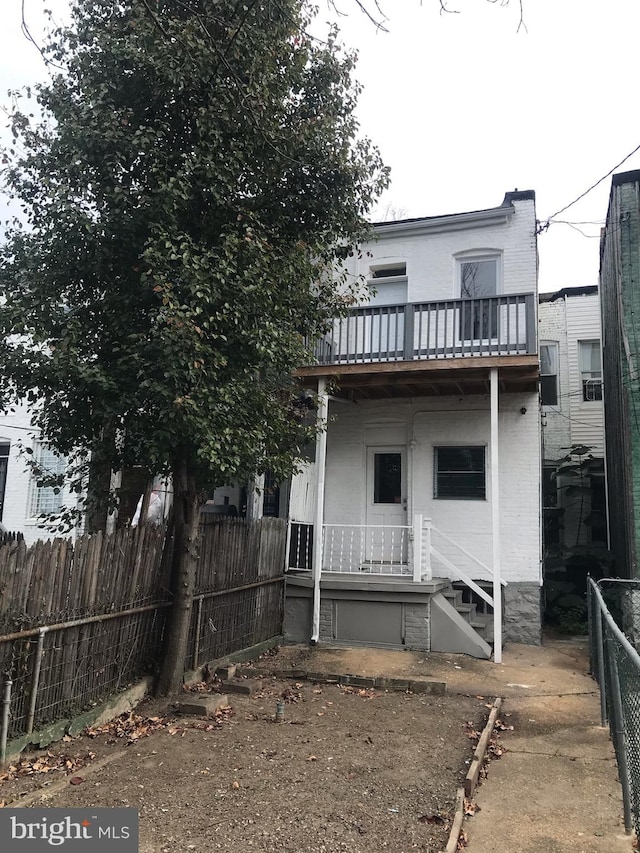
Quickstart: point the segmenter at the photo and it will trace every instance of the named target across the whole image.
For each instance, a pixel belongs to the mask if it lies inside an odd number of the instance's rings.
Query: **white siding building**
[[[545,509],[545,544],[548,550],[594,545],[606,546],[606,522],[604,468],[604,419],[600,337],[600,306],[597,286],[565,288],[557,292],[540,295],[539,318],[539,333],[541,356],[541,385],[544,505]],[[554,476],[562,460],[571,453],[572,448],[584,448],[584,453],[571,455],[575,464],[583,460],[584,490],[576,491],[576,475]]]
[[[55,474],[65,471],[66,461],[38,442],[38,431],[32,427],[29,411],[26,406],[19,406],[15,410],[0,415],[0,520],[6,529],[23,534],[26,544],[30,545],[39,539],[45,539],[57,536],[74,534],[54,532],[42,525],[41,515],[58,512],[63,506],[75,506],[77,499],[65,490],[58,491],[51,487],[40,487],[27,462],[28,458],[36,459],[50,473]],[[32,454],[26,454],[27,449],[31,450]]]

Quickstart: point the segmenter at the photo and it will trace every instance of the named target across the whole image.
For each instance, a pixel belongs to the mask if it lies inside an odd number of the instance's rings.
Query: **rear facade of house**
[[[443,216],[384,223],[375,226],[375,237],[350,263],[348,273],[365,279],[369,294],[316,343],[315,363],[298,370],[302,384],[319,395],[319,419],[326,424],[314,454],[291,484],[289,516],[292,522],[285,630],[290,639],[464,652],[487,658],[503,641],[540,642],[540,442],[535,193],[514,191],[498,207]]]

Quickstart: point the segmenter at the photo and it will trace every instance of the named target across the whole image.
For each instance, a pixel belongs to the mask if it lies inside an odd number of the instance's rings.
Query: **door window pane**
[[[374,504],[399,504],[402,500],[402,453],[374,453]]]

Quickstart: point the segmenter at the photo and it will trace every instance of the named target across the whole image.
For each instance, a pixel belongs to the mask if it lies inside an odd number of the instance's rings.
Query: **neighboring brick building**
[[[606,222],[601,239],[600,268],[605,416],[605,432],[607,452],[607,483],[609,507],[610,544],[615,560],[614,573],[622,577],[637,577],[640,546],[640,170],[613,175]]]

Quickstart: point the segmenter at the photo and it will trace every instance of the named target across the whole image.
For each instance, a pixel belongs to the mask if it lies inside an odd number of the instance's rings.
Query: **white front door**
[[[399,446],[377,446],[368,448],[367,453],[366,560],[378,563],[406,563],[408,533],[406,529],[407,519],[406,496],[406,448]]]

